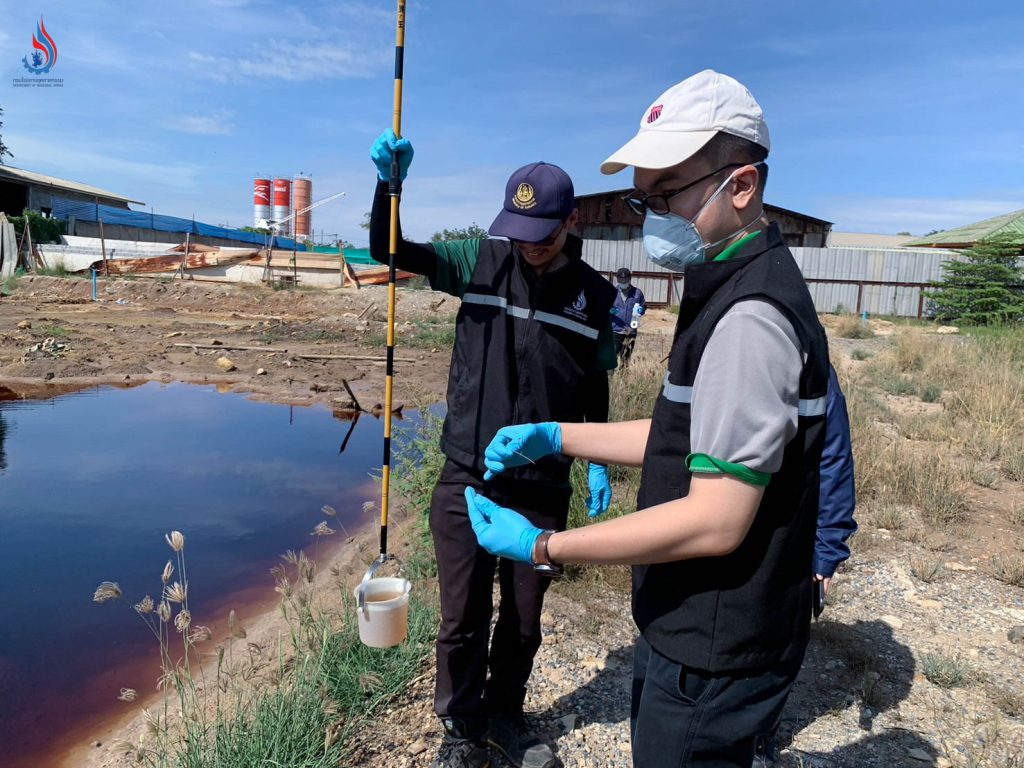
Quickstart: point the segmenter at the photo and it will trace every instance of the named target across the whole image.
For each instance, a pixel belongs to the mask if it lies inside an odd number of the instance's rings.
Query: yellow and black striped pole
[[[387,350],[386,357],[386,377],[384,437],[382,475],[380,550],[380,561],[387,560],[387,532],[389,505],[394,362],[396,295],[396,273],[395,262],[398,246],[398,235],[399,207],[401,191],[400,165],[396,154],[392,161],[389,184],[390,204],[390,237],[389,260]],[[401,134],[406,0],[398,0],[396,34],[394,100],[393,131],[398,138]]]

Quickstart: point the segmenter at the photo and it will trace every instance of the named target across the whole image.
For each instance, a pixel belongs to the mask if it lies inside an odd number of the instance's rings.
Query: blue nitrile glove
[[[393,130],[389,128],[381,134],[371,147],[371,158],[377,169],[379,178],[385,181],[390,179],[392,161],[397,154],[399,163],[400,179],[405,180],[414,154],[413,148],[408,139],[397,137]]]
[[[485,465],[487,469],[484,475],[484,481],[489,480],[506,469],[525,465],[549,455],[561,453],[561,429],[556,421],[503,427],[498,431],[485,450]]]
[[[636,305],[636,311],[638,315],[644,315],[646,311],[646,308],[642,305]]]
[[[535,526],[519,513],[499,505],[487,498],[476,493],[472,487],[467,486],[465,492],[470,521],[481,547],[494,555],[512,560],[530,563],[533,559],[534,544],[543,531]]]
[[[588,478],[589,494],[586,500],[589,517],[596,518],[608,510],[612,500],[612,488],[610,484],[608,468],[604,465],[589,462]]]

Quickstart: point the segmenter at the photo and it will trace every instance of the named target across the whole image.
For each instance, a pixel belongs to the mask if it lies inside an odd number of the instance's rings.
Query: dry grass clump
[[[881,504],[871,510],[868,516],[869,522],[877,528],[895,531],[903,529],[912,521],[912,511],[903,505],[895,504]]]
[[[882,542],[878,535],[873,532],[862,527],[852,535],[848,542],[848,544],[852,552],[862,555],[879,548]],[[833,588],[830,587],[830,601]]]
[[[936,414],[930,413],[914,413],[897,416],[896,422],[901,434],[908,439],[925,442],[948,442],[951,438],[951,423],[946,412]]]
[[[1006,478],[1015,482],[1024,482],[1024,440],[1011,440],[1008,444],[1004,445],[1001,451],[1000,462],[1000,470]]]
[[[924,583],[931,583],[939,579],[942,575],[944,570],[942,558],[912,555],[909,561],[911,573],[919,580]]]
[[[1018,718],[1024,718],[1024,694],[1017,691],[999,686],[993,685],[989,690],[989,696],[992,702],[1000,712],[1008,716]]]
[[[1017,587],[1024,587],[1024,557],[1010,554],[995,555],[991,562],[992,574],[999,580],[1009,585]]]
[[[975,462],[965,469],[965,475],[967,479],[974,484],[983,487],[993,489],[998,487],[1000,479],[998,468],[986,463]]]
[[[949,461],[946,452],[933,450],[918,450],[894,440],[881,454],[882,469],[881,476],[874,481],[872,491],[877,501],[895,504],[909,504],[917,510],[923,522],[940,527],[944,527],[960,523],[966,519],[968,508],[966,493],[967,485],[960,470]]]
[[[875,335],[868,325],[857,315],[840,315],[837,319],[833,326],[834,333],[841,338],[862,339],[873,338]]]

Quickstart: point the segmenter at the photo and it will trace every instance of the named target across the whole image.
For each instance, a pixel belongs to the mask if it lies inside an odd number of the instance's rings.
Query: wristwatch
[[[563,576],[563,569],[561,565],[556,564],[551,561],[548,551],[548,540],[557,531],[551,530],[545,530],[539,535],[534,544],[532,559],[534,571],[540,574],[553,578],[557,578]]]

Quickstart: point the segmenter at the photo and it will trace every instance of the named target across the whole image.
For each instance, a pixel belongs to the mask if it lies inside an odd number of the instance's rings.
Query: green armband
[[[728,462],[702,453],[691,453],[686,460],[687,467],[693,474],[727,474],[752,485],[761,486],[767,486],[771,478],[771,474],[751,469],[741,464]]]

